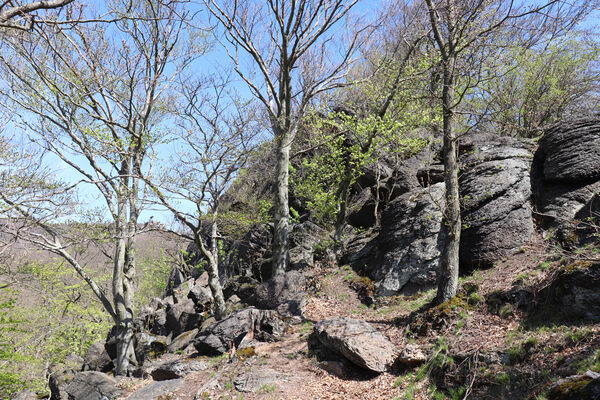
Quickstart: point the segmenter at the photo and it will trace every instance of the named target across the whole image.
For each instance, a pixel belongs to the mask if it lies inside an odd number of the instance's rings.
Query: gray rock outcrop
[[[539,147],[535,155],[532,176],[534,187],[534,199],[538,214],[538,220],[547,228],[558,229],[558,239],[565,244],[577,244],[587,239],[591,227],[598,226],[598,218],[600,210],[600,201],[597,196],[600,191],[600,117],[595,116],[557,124],[545,132],[539,143]]]
[[[504,257],[518,249],[529,241],[534,231],[534,227],[530,200],[531,196],[530,170],[533,157],[533,143],[527,140],[478,134],[470,138],[463,138],[462,149],[466,153],[460,157],[462,173],[460,177],[460,187],[463,225],[461,233],[460,255],[461,267],[466,270],[481,267],[491,267],[495,261]]]
[[[306,302],[305,284],[306,285],[304,276],[299,271],[289,271],[283,274],[275,276],[257,287],[253,300],[253,304],[260,309],[269,309],[276,310],[282,315],[288,317],[295,315],[301,315]]]
[[[444,191],[444,185],[439,183],[419,190],[403,194],[388,205],[382,216],[381,228],[377,241],[377,249],[378,255],[372,275],[376,282],[377,291],[381,295],[392,295],[404,291],[409,291],[415,288],[426,288],[435,285],[439,268],[439,257],[443,248],[445,238],[445,234],[442,228],[442,211]]]
[[[365,321],[348,318],[340,318],[336,319],[330,319],[321,321],[315,326],[314,330],[320,342],[328,348],[342,355],[359,367],[365,368],[378,373],[386,371],[393,362],[398,351],[394,345],[380,332]]]
[[[151,375],[155,381],[159,381],[183,378],[184,377],[193,372],[201,371],[206,369],[210,366],[205,362],[200,360],[188,359],[182,359],[161,364],[157,366],[152,370]]]
[[[542,291],[538,296],[547,300],[544,304],[551,302],[557,305],[556,309],[560,310],[560,315],[570,319],[581,319],[595,321],[600,321],[600,263],[591,263],[587,261],[577,261],[574,264],[564,267],[550,286]]]
[[[219,355],[225,353],[235,344],[236,348],[251,330],[250,336],[257,340],[264,341],[276,341],[284,332],[285,328],[285,324],[280,318],[277,312],[272,310],[259,310],[255,308],[248,308],[232,313],[226,318],[199,332],[194,342],[194,346],[199,353],[205,355]]]
[[[78,372],[65,388],[69,400],[111,400],[117,398],[120,394],[120,390],[115,379],[103,373],[95,371]]]
[[[376,283],[378,295],[392,295],[428,289],[435,286],[446,237],[443,221],[443,211],[445,199],[445,189],[443,181],[443,166],[425,162],[434,161],[434,157],[419,155],[405,161],[402,170],[405,183],[401,190],[409,190],[385,205],[379,229],[354,236],[347,243],[341,262],[350,264],[359,273],[370,276]],[[517,250],[529,241],[534,231],[531,203],[531,190],[530,171],[533,158],[533,142],[526,140],[482,134],[461,138],[459,163],[461,168],[460,182],[463,225],[461,236],[460,255],[461,269],[467,270],[479,267],[491,267],[494,261]]]

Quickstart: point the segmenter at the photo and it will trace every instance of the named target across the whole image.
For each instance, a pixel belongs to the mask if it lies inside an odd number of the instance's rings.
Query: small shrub
[[[512,347],[508,350],[508,354],[511,365],[522,360],[526,355],[526,350],[522,347],[524,346],[514,346],[516,347]]]
[[[506,386],[510,384],[510,377],[507,373],[503,372],[496,375],[496,382],[497,384]]]
[[[468,300],[468,304],[471,305],[476,305],[482,302],[483,299],[481,295],[477,293],[471,293],[469,296]]]
[[[467,389],[464,385],[460,387],[455,389],[456,388],[450,388],[449,391],[450,397],[454,400],[461,400],[463,399]]]
[[[540,263],[538,267],[540,270],[544,271],[550,268],[551,264],[549,261],[545,261],[541,263]]]

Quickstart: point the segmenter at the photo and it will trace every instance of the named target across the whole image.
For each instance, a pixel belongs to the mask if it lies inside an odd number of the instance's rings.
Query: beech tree
[[[441,258],[441,266],[436,301],[440,303],[448,300],[456,295],[458,287],[460,234],[461,230],[461,221],[457,153],[457,143],[460,137],[468,128],[463,131],[458,131],[458,122],[464,111],[460,106],[473,88],[477,87],[483,79],[489,79],[493,74],[493,67],[491,63],[486,64],[486,77],[478,66],[483,66],[485,61],[493,58],[498,46],[493,39],[497,39],[500,33],[507,34],[513,39],[530,46],[552,33],[573,25],[594,6],[581,2],[571,3],[555,0],[527,6],[513,1],[489,0],[470,0],[466,1],[448,0],[424,0],[428,12],[431,32],[440,61],[441,94],[443,150],[444,180],[446,190],[444,216],[447,232],[447,238]],[[528,26],[536,26],[534,33],[529,33]]]
[[[172,163],[153,179],[146,179],[146,183],[151,187],[160,204],[172,212],[175,217],[187,230],[178,232],[179,235],[193,242],[206,262],[206,268],[209,278],[209,286],[214,299],[214,316],[218,321],[226,316],[225,302],[219,275],[219,241],[222,240],[219,222],[224,219],[222,201],[224,195],[234,182],[240,170],[245,166],[257,143],[257,138],[260,131],[253,104],[240,101],[231,91],[231,80],[210,77],[205,80],[188,80],[182,83],[181,101],[176,103],[172,113],[178,122],[180,132],[173,139],[178,143]]]
[[[136,176],[147,173],[152,156],[150,145],[159,141],[171,84],[174,78],[194,57],[194,51],[182,50],[179,44],[185,36],[184,29],[186,15],[178,0],[164,2],[144,1],[117,5],[110,12],[118,17],[127,13],[128,18],[117,18],[114,24],[90,23],[82,24],[72,23],[37,26],[31,34],[12,35],[8,42],[11,51],[0,54],[0,63],[7,81],[0,90],[21,115],[18,125],[38,147],[61,161],[80,180],[65,186],[47,185],[47,190],[58,190],[55,195],[33,201],[20,197],[9,198],[10,192],[1,194],[7,210],[41,229],[13,232],[47,250],[64,258],[89,285],[115,323],[117,342],[116,374],[127,374],[136,363],[133,333],[135,273],[135,247],[139,216],[144,204],[144,187]],[[110,240],[113,246],[112,297],[93,281],[70,250],[73,243],[61,236],[61,232],[53,227],[42,211],[54,205],[54,199],[79,187],[93,188],[104,204],[109,216]]]
[[[346,83],[347,68],[359,40],[359,34],[352,34],[339,52],[333,51],[334,39],[339,40],[343,38],[338,32],[349,12],[359,0],[269,0],[262,2],[230,0],[203,0],[210,12],[218,21],[224,32],[225,47],[234,65],[234,69],[255,97],[262,103],[269,117],[275,142],[277,163],[272,273],[276,275],[284,273],[289,264],[289,234],[290,230],[288,197],[290,150],[302,118],[311,103],[317,96]],[[246,68],[245,61],[249,61],[251,66]]]

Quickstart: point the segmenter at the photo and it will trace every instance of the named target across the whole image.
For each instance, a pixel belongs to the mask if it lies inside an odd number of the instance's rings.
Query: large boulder
[[[589,237],[589,226],[598,226],[598,194],[600,190],[600,115],[560,123],[547,130],[540,141],[532,169],[535,205],[538,212],[539,221],[547,228],[558,229],[558,239],[568,245],[580,243]]]
[[[92,344],[86,353],[83,364],[83,371],[94,371],[107,372],[113,369],[113,362],[107,352],[105,348],[105,342],[103,341]]]
[[[314,329],[319,340],[323,345],[336,352],[342,355],[352,362],[360,367],[368,369],[375,372],[384,372],[392,365],[398,352],[397,348],[380,332],[365,321],[348,318],[339,318],[337,319],[330,319],[319,322]]]
[[[154,380],[157,381],[167,380],[183,378],[193,372],[205,370],[210,367],[207,363],[201,360],[189,359],[181,359],[175,361],[163,363],[157,366],[152,370],[151,375]]]
[[[543,290],[538,296],[545,300],[542,305],[543,308],[553,303],[555,309],[559,310],[560,314],[568,319],[581,319],[595,321],[600,321],[600,263],[591,263],[587,261],[578,261],[573,264],[564,267],[559,271],[558,275],[551,285]]]
[[[199,353],[205,355],[219,355],[225,353],[235,344],[236,348],[249,332],[254,339],[264,341],[273,341],[279,339],[285,330],[285,324],[280,318],[277,312],[272,310],[259,310],[255,308],[249,308],[234,312],[226,318],[199,332],[194,342],[194,346]]]
[[[461,267],[465,269],[473,269],[479,267],[491,267],[495,261],[506,256],[521,247],[529,241],[534,231],[534,227],[530,202],[531,194],[530,171],[533,154],[533,143],[527,140],[478,134],[467,139],[463,138],[461,149],[465,154],[459,158],[463,173],[460,177],[460,187],[463,225],[461,235],[460,253]]]
[[[262,309],[271,309],[276,310],[282,315],[286,316],[301,315],[306,301],[305,285],[306,285],[304,276],[299,271],[289,271],[285,273],[274,277],[258,286],[253,300],[253,304]]]
[[[444,199],[444,184],[438,183],[431,186],[403,194],[388,205],[382,216],[381,229],[377,239],[377,250],[378,254],[372,275],[376,282],[377,291],[381,295],[392,295],[402,292],[409,292],[415,289],[431,287],[435,285],[439,268],[439,257],[444,246],[445,234],[442,223],[442,210]]]
[[[166,317],[166,326],[168,333],[172,332],[172,336],[177,336],[183,332],[196,328],[201,321],[201,315],[197,313],[195,306],[194,301],[188,298],[184,298],[181,302],[172,305],[167,308]]]
[[[103,373],[95,371],[78,372],[66,387],[65,391],[68,395],[68,400],[107,400],[116,399],[121,393],[118,387],[115,379]]]
[[[520,248],[529,241],[534,230],[530,201],[531,195],[530,173],[533,147],[532,141],[484,134],[478,134],[461,138],[459,165],[461,169],[460,182],[463,224],[461,236],[460,253],[461,270],[465,271],[477,267],[489,267],[497,260]],[[434,156],[424,157],[420,155],[412,158],[412,168],[403,170],[405,176],[408,170],[412,173],[406,186],[409,191],[397,197],[386,205],[381,217],[381,225],[379,230],[356,236],[347,243],[341,262],[347,262],[356,270],[373,278],[379,295],[408,294],[436,286],[440,264],[440,257],[445,245],[446,233],[443,221],[443,212],[445,201],[445,186],[443,182],[443,165],[426,163],[435,160]]]

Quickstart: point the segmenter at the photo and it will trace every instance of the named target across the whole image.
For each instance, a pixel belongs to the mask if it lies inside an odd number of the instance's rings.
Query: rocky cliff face
[[[531,141],[512,138],[480,134],[464,140],[461,145],[463,154],[460,158],[462,173],[460,177],[463,228],[461,234],[460,257],[462,271],[483,267],[491,267],[495,261],[504,257],[527,243],[534,231],[534,226],[532,217],[530,171],[534,146]]]
[[[498,259],[523,246],[530,238],[534,230],[530,200],[531,196],[530,170],[533,157],[534,144],[530,141],[481,134],[461,139],[460,176],[463,223],[460,253],[462,271],[483,267],[489,267]],[[408,293],[433,287],[436,283],[440,255],[444,245],[445,235],[443,220],[444,194],[443,167],[438,164],[426,164],[435,158],[418,155],[408,160],[400,167],[404,181],[398,185],[406,188],[406,192],[382,207],[381,226],[373,233],[356,237],[350,240],[343,258],[357,269],[370,272],[380,295]]]
[[[382,224],[380,232],[376,239],[376,255],[374,259],[375,266],[372,275],[377,283],[377,287],[379,295],[390,295],[405,291],[426,288],[434,285],[439,267],[439,258],[443,249],[445,237],[443,222],[442,208],[444,203],[444,183],[437,183],[426,188],[418,188],[401,196],[389,204],[382,216]]]
[[[559,240],[568,245],[574,245],[586,240],[595,232],[598,225],[597,217],[600,210],[600,200],[598,196],[600,189],[600,117],[594,117],[558,124],[547,131],[539,142],[539,147],[535,155],[532,171],[533,176],[533,201],[537,210],[536,218],[544,228],[557,231]]]

